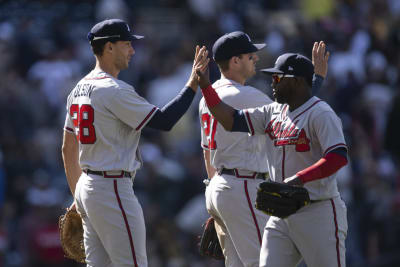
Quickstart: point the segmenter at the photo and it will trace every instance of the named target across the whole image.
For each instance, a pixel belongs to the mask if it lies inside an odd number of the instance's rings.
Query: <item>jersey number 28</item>
[[[94,144],[96,140],[95,128],[93,124],[94,120],[94,110],[91,105],[86,104],[82,105],[79,109],[79,104],[72,104],[70,108],[70,115],[72,119],[74,126],[79,129],[77,136],[79,141],[83,144]]]

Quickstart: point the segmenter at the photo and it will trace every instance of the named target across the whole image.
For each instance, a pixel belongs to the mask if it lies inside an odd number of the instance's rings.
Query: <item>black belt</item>
[[[260,179],[264,180],[268,178],[268,173],[253,172],[253,174],[251,175],[240,175],[240,171],[236,169],[228,169],[222,168],[218,173],[219,175],[224,174],[235,176],[238,178],[255,179]]]
[[[122,171],[95,171],[87,169],[83,171],[87,174],[92,174],[102,176],[105,178],[131,178],[132,176],[130,172]]]

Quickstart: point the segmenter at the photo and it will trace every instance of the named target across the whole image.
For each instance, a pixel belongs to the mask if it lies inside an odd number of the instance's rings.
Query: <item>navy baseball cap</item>
[[[128,24],[124,21],[119,19],[109,19],[100,22],[93,26],[87,37],[90,43],[97,40],[111,39],[117,41],[127,41],[138,40],[144,38],[144,36],[137,35],[133,35],[130,29]]]
[[[260,71],[267,74],[284,74],[293,76],[297,76],[304,77],[311,84],[312,79],[314,72],[314,67],[310,59],[300,54],[294,53],[285,53],[278,57],[273,68],[260,69]]]
[[[236,31],[224,35],[217,40],[214,44],[212,49],[213,55],[214,60],[217,61],[226,60],[238,55],[243,54],[255,52],[265,47],[266,45],[265,43],[259,44],[253,44],[250,38],[246,33],[240,31]]]

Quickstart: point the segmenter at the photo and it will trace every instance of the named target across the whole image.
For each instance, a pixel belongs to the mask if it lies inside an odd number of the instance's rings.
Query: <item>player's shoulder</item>
[[[105,72],[101,71],[93,70],[80,81],[80,83],[90,83],[94,85],[98,90],[106,89],[117,90],[135,90],[132,86],[125,82],[116,78]]]
[[[334,114],[334,111],[330,105],[325,101],[319,98],[314,96],[311,100],[312,100],[312,104],[316,105],[315,106],[315,110],[317,110],[319,112],[333,112]]]
[[[249,85],[243,85],[234,81],[226,79],[221,79],[212,84],[221,99],[228,104],[233,106],[236,108],[253,108],[265,105],[271,103],[272,101],[266,94],[255,88]]]

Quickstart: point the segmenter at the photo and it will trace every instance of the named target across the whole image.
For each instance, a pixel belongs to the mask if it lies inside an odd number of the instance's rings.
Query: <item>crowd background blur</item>
[[[132,43],[136,51],[129,69],[120,73],[120,78],[133,85],[140,94],[156,105],[163,106],[183,87],[189,74],[196,44],[205,44],[210,50],[214,41],[224,33],[239,30],[246,31],[255,42],[267,42],[267,48],[259,53],[258,69],[272,65],[279,54],[286,52],[300,52],[310,57],[313,42],[324,39],[331,54],[328,76],[318,96],[330,104],[342,120],[349,149],[350,164],[341,170],[340,190],[348,208],[347,267],[371,266],[382,267],[400,266],[400,134],[400,97],[399,93],[400,47],[400,1],[396,0],[219,0],[62,0],[19,0],[3,1],[0,6],[0,267],[81,266],[65,259],[61,250],[57,229],[58,216],[73,202],[64,173],[60,151],[63,131],[66,97],[76,82],[94,67],[94,59],[85,35],[97,21],[109,18],[121,18],[128,21],[135,33],[145,35],[146,39]],[[145,163],[135,179],[134,189],[143,207],[147,227],[149,267],[180,267],[223,266],[222,262],[201,258],[198,253],[197,244],[202,224],[208,216],[205,209],[203,180],[206,176],[200,144],[200,133],[197,104],[202,94],[198,93],[192,107],[170,133],[162,133],[146,129],[142,133],[141,149]],[[269,94],[271,93],[269,77],[258,74],[248,83]],[[212,81],[220,77],[213,61],[210,65]]]

